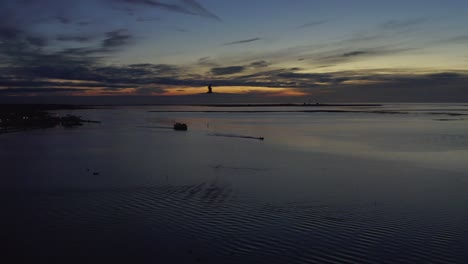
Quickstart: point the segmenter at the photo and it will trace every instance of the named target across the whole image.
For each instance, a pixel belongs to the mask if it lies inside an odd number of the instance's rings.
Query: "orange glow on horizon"
[[[245,86],[218,86],[213,88],[213,92],[221,94],[263,94],[267,96],[302,96],[306,94],[294,88],[267,87]],[[185,95],[189,95],[202,94],[207,92],[207,87],[185,87],[183,88],[166,88],[165,90],[166,92],[160,95],[170,96]]]
[[[81,91],[77,93],[76,93],[72,95],[79,96],[96,96],[117,95],[132,95],[136,94],[136,89],[134,88],[125,88],[117,90],[106,90],[103,88],[96,88],[96,89]]]
[[[66,94],[74,96],[187,96],[191,95],[204,94],[208,91],[207,87],[182,87],[178,88],[168,87],[153,90],[147,90],[143,93],[137,88],[130,87],[115,89],[108,89],[104,86],[86,87],[88,86],[73,86],[67,85],[61,86],[57,84],[56,86],[48,86],[52,89],[56,88],[58,93]],[[286,96],[303,96],[308,94],[296,88],[272,87],[240,86],[217,86],[213,88],[213,94],[251,95],[257,95],[277,97]],[[11,87],[4,87],[0,86],[0,91]],[[30,95],[41,95],[31,91]],[[71,89],[66,91],[60,91],[60,89]]]
[[[83,80],[65,79],[48,78],[46,79],[41,79],[41,81],[44,81],[54,83],[64,83],[81,84],[100,84],[100,82],[98,81],[87,80]]]

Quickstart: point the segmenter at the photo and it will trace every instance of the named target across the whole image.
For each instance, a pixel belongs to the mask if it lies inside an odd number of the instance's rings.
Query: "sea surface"
[[[100,120],[101,124],[89,123],[77,128],[56,128],[0,134],[0,195],[2,206],[0,231],[2,243],[0,258],[14,257],[16,262],[107,263],[122,261],[137,263],[468,263],[468,104],[385,104],[381,106],[223,107],[193,106],[127,106],[55,111],[59,114],[75,114],[91,120]],[[171,126],[177,122],[187,123],[188,131],[174,131]]]

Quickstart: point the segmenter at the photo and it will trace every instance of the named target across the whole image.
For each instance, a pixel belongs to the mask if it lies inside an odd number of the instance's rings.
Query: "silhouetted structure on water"
[[[212,93],[212,87],[211,82],[208,87],[208,92],[206,93]]]

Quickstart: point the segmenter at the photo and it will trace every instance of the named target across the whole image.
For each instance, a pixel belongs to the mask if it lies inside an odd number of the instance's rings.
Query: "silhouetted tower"
[[[212,93],[212,87],[211,82],[208,87],[208,92],[206,93]]]

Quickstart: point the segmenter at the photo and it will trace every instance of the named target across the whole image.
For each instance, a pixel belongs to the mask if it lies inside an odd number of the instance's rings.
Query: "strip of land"
[[[100,123],[99,121],[85,120],[78,116],[70,115],[60,116],[53,114],[47,111],[70,109],[83,109],[83,107],[71,105],[0,105],[0,134],[36,129],[50,128],[59,126],[66,127],[71,127],[80,126],[84,123]]]
[[[379,104],[325,104],[317,103],[313,104],[307,103],[300,104],[290,103],[286,103],[284,104],[214,104],[204,105],[202,106],[217,107],[331,107],[329,106],[336,107],[379,107],[383,105]]]

